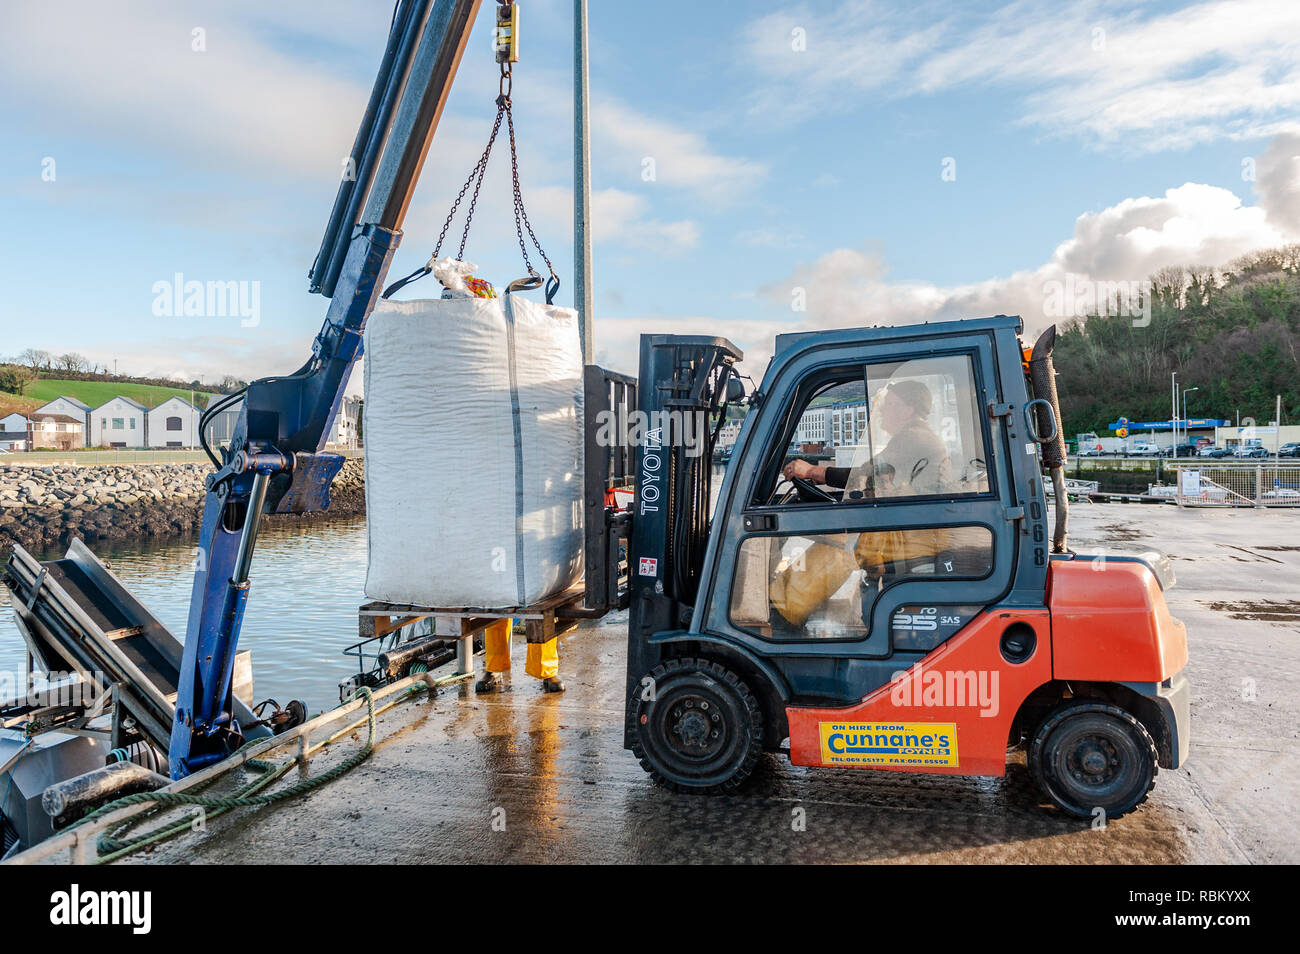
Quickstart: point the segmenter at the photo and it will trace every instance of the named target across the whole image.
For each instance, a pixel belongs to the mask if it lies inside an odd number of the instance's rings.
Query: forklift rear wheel
[[[1151,735],[1137,719],[1121,708],[1100,702],[1074,701],[1057,708],[1046,718],[1036,734],[1028,752],[1028,764],[1039,787],[1061,809],[1080,818],[1092,818],[1100,807],[1106,819],[1117,818],[1141,804],[1153,787],[1157,769],[1157,749]]]
[[[721,664],[702,659],[670,660],[654,668],[635,690],[628,706],[633,732],[633,753],[651,776],[676,791],[693,794],[725,793],[737,789],[753,770],[761,753],[762,713],[756,698],[739,676]]]

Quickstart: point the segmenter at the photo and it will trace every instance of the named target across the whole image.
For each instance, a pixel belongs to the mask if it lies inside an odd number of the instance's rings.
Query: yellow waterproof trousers
[[[503,673],[510,670],[510,643],[512,620],[508,618],[491,623],[485,630],[485,670],[490,673]],[[539,679],[552,678],[558,676],[558,645],[556,637],[541,643],[528,642],[525,671],[529,675]]]

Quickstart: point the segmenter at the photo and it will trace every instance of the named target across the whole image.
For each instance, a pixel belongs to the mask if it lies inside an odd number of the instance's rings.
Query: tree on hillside
[[[34,372],[49,368],[52,358],[49,352],[40,349],[28,348],[19,354],[17,360],[28,367]]]
[[[59,356],[56,360],[58,368],[64,371],[76,373],[85,371],[89,366],[88,360],[80,354],[75,352],[69,352]]]
[[[7,364],[0,367],[0,392],[21,395],[34,376],[27,369],[15,364]]]
[[[1275,396],[1281,394],[1284,422],[1300,417],[1300,245],[1252,252],[1220,267],[1201,266],[1164,268],[1152,276],[1151,321],[1137,324],[1127,315],[1095,315],[1061,325],[1055,354],[1066,434],[1102,430],[1123,415],[1133,420],[1167,420],[1171,413],[1170,375],[1177,373],[1179,387],[1196,388],[1187,410],[1191,417],[1274,419]]]

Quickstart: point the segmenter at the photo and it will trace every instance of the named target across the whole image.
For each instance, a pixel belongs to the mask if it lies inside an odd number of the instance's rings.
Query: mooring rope
[[[230,795],[203,795],[186,792],[144,792],[125,796],[98,808],[74,824],[74,828],[128,806],[149,803],[162,807],[189,805],[212,811],[203,816],[205,820],[235,808],[272,805],[309,792],[345,774],[369,757],[374,747],[376,711],[370,687],[360,687],[352,699],[365,698],[367,705],[368,738],[362,749],[335,767],[287,788],[265,795],[255,794],[280,778],[297,762],[294,758],[282,763],[250,758],[245,765],[264,774]],[[101,834],[97,842],[99,854],[95,864],[106,863],[194,828],[194,817],[130,838],[121,837],[132,827],[144,819],[146,813],[126,821],[112,831]],[[424,691],[425,686],[411,686],[412,693]],[[257,744],[262,740],[254,740],[243,747]]]

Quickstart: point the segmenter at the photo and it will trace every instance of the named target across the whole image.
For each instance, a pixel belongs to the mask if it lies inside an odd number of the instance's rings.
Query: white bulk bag
[[[369,599],[434,607],[510,608],[537,602],[574,584],[582,571],[582,363],[575,310],[535,303],[514,293],[498,299],[468,298],[379,303],[365,331],[365,434],[368,567],[365,590]]]

